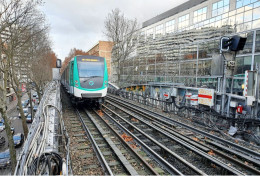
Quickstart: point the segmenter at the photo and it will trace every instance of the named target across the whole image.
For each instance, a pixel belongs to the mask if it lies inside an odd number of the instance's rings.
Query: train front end
[[[90,100],[90,101],[99,103],[103,103],[104,99],[104,98],[107,94],[108,78],[107,67],[105,58],[94,56],[76,56],[74,62],[74,73],[73,78],[74,76],[74,96],[78,98],[80,100],[86,101]]]

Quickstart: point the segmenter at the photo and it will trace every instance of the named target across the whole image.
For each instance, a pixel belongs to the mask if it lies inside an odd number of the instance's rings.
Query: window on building
[[[255,42],[256,40],[255,45],[255,52],[260,52],[260,30],[259,30],[257,31],[256,32],[256,37]]]
[[[162,35],[163,33],[163,24],[156,26],[155,29],[155,35],[158,36]]]
[[[252,57],[250,56],[247,56],[243,57],[237,57],[236,59],[236,63],[235,74],[244,74],[246,70],[250,70],[251,69],[251,65]]]
[[[255,8],[253,11],[253,20],[256,20],[260,18],[260,6],[259,8]]]
[[[175,20],[171,20],[171,21],[166,22],[166,33],[170,33],[174,32]]]
[[[153,37],[153,28],[151,28],[147,30],[147,35],[145,36],[149,37]]]
[[[188,26],[189,24],[189,14],[186,14],[186,15],[179,17],[179,22],[178,26],[179,30],[184,28]]]
[[[259,67],[260,63],[260,55],[256,55],[254,59],[254,64],[256,64],[257,63]]]
[[[247,6],[253,3],[259,1],[257,0],[236,0],[236,8],[241,8],[239,7]]]
[[[194,15],[193,22],[194,24],[201,21],[205,20],[207,17],[207,7],[205,7],[200,9],[195,11],[194,10]]]
[[[212,15],[213,17],[227,12],[229,11],[229,0],[223,0],[219,1],[215,3],[213,3],[212,10],[213,8],[212,12]]]

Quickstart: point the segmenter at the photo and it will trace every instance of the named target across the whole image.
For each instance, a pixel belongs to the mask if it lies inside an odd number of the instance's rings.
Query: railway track
[[[260,174],[259,167],[259,160],[255,158],[251,157],[255,152],[232,143],[230,148],[230,142],[210,134],[206,134],[202,131],[186,125],[172,119],[150,111],[135,104],[132,104],[116,97],[110,96],[107,99],[107,105],[104,106],[105,111],[110,113],[113,117],[122,118],[123,123],[128,123],[128,129],[130,125],[131,128],[136,127],[135,131],[142,130],[147,131],[152,130],[161,135],[150,134],[150,138],[152,136],[156,139],[161,139],[160,143],[175,152],[179,156],[184,158],[189,162],[194,163],[195,167],[201,169],[202,173],[211,174],[233,174],[238,175],[249,174],[258,175]],[[192,153],[191,157],[187,156],[188,152]],[[139,123],[132,123],[133,120]],[[197,159],[199,162],[193,162]],[[205,163],[203,164],[196,164],[197,163]],[[171,144],[168,144],[170,140]]]
[[[71,106],[69,99],[63,101],[63,114],[65,122],[71,141],[70,150],[71,161],[73,174],[78,175],[152,175],[181,174],[171,166],[170,173],[163,167],[160,166],[156,160],[151,160],[147,154],[139,146],[132,142],[133,140],[118,128],[105,120],[103,115],[91,109],[89,110],[82,108],[77,109]]]
[[[93,150],[91,142],[86,135],[83,127],[73,107],[69,107],[71,108],[65,108],[67,109],[63,112],[64,116],[64,120],[68,133],[70,137],[70,157],[72,170],[74,175],[104,175],[105,173],[94,150]]]
[[[161,169],[155,161],[150,160],[144,152],[134,144],[129,144],[125,141],[124,137],[130,137],[122,134],[126,134],[118,129],[114,130],[111,126],[104,118],[97,112],[93,110],[81,109],[75,109],[77,117],[74,113],[69,114],[71,124],[73,128],[69,130],[71,135],[73,131],[77,133],[73,135],[73,139],[77,141],[74,147],[72,147],[72,156],[79,155],[74,161],[72,158],[72,165],[83,165],[83,167],[77,168],[73,167],[73,174],[85,174],[90,173],[94,174],[98,173],[101,175],[160,175],[170,174],[165,170]],[[86,161],[92,161],[92,163],[86,163]],[[177,172],[170,172],[176,174],[180,174]],[[82,143],[79,147],[78,142]],[[120,131],[120,134],[116,131]]]
[[[100,158],[102,158],[102,162],[105,167],[104,168],[106,174],[113,175],[132,175],[157,174],[157,172],[147,163],[138,155],[133,155],[134,151],[129,145],[125,145],[124,140],[111,129],[110,124],[100,120],[100,115],[93,110],[89,110],[83,109],[85,110],[78,110],[78,114],[83,125],[92,141],[92,144],[96,150],[99,154]]]

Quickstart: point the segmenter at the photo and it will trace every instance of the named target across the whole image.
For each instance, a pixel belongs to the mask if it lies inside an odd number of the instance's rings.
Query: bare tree
[[[53,57],[52,52],[48,51],[50,52],[43,53],[42,55],[39,55],[39,58],[34,60],[32,64],[31,71],[32,71],[31,78],[32,81],[35,85],[36,91],[39,97],[39,102],[41,99],[41,93],[42,93],[47,82],[49,82],[52,78],[52,71],[51,69],[53,68],[52,61],[54,58],[55,60],[57,59],[55,55]],[[38,66],[41,65],[40,67]]]
[[[28,52],[30,48],[30,40],[32,36],[36,35],[43,29],[41,26],[43,19],[42,15],[37,11],[37,7],[41,2],[37,0],[26,0],[28,1],[20,0],[0,0],[0,54],[1,58],[0,63],[0,74],[3,78],[2,84],[0,84],[1,95],[0,98],[0,112],[2,116],[5,121],[6,130],[10,152],[11,160],[12,171],[14,172],[16,164],[16,154],[8,118],[7,119],[6,104],[6,96],[7,92],[6,89],[8,80],[11,84],[15,92],[18,99],[18,104],[20,108],[20,112],[22,117],[22,123],[25,136],[26,138],[28,133],[28,129],[22,108],[21,103],[21,94],[22,96],[21,87],[21,65],[28,65]],[[34,30],[39,29],[41,30]]]
[[[32,37],[39,34],[45,29],[42,25],[44,22],[44,17],[38,12],[36,8],[39,3],[33,1],[28,4],[23,4],[29,6],[30,8],[22,18],[16,21],[13,25],[8,28],[8,32],[10,33],[8,43],[8,48],[6,52],[10,69],[11,80],[12,86],[17,96],[19,109],[21,116],[24,132],[25,139],[26,137],[27,139],[28,129],[26,122],[26,119],[21,104],[22,92],[21,88],[22,84],[26,84],[28,80],[26,76],[29,73],[27,73],[31,66],[30,51],[31,46],[32,48],[31,41]]]
[[[56,55],[51,50],[51,42],[48,37],[48,28],[45,28],[45,30],[43,30],[39,33],[31,38],[30,56],[31,68],[27,74],[30,81],[29,82],[34,84],[34,86],[39,98],[39,102],[41,99],[41,92],[43,92],[44,86],[47,82],[51,80],[51,70],[53,61],[54,59],[56,64],[56,59],[57,59]]]
[[[63,73],[63,72],[67,66],[71,59],[77,55],[88,55],[88,52],[86,52],[80,49],[72,48],[74,49],[71,49],[67,57],[65,57],[65,59],[63,63],[62,62],[62,67],[60,72]]]
[[[108,39],[113,41],[114,42],[114,46],[112,50],[112,65],[114,65],[114,68],[117,76],[116,81],[119,86],[120,84],[120,75],[121,77],[123,67],[120,65],[124,64],[125,60],[132,54],[135,48],[136,44],[135,40],[137,39],[136,30],[137,32],[137,21],[135,18],[134,20],[128,19],[121,13],[119,9],[116,9],[109,13],[105,21],[105,30],[107,30],[103,33],[108,37]]]

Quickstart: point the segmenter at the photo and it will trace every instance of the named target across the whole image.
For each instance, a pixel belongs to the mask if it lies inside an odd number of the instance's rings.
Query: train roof
[[[85,58],[86,57],[90,59],[103,58],[105,57],[94,56],[92,55],[80,55],[75,57],[80,58],[84,57]]]

